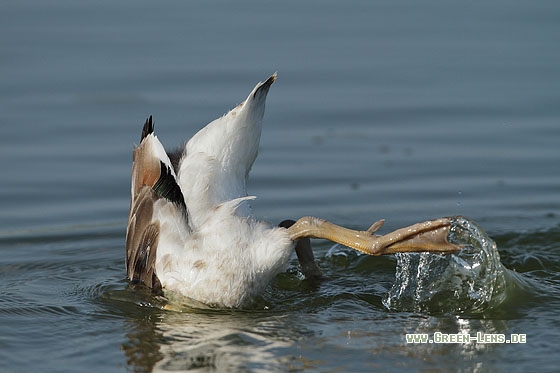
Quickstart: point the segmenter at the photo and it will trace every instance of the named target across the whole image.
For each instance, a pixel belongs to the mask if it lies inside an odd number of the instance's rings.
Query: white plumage
[[[305,273],[316,277],[320,273],[314,263],[310,246],[304,242],[307,237],[326,238],[349,246],[372,255],[386,254],[398,251],[425,251],[448,252],[456,251],[459,247],[448,243],[446,238],[451,220],[446,218],[420,223],[384,236],[372,234],[383,224],[379,222],[366,231],[352,231],[315,218],[306,217],[284,227],[274,227],[269,224],[255,220],[250,213],[246,189],[249,172],[257,155],[267,94],[276,77],[275,73],[263,83],[257,84],[245,101],[222,117],[213,121],[193,136],[179,153],[168,155],[154,133],[151,116],[145,123],[140,144],[134,151],[131,192],[132,197],[127,232],[127,275],[132,280],[142,282],[157,291],[172,292],[210,305],[222,307],[240,307],[252,301],[285,266],[298,242],[304,244],[297,253]]]

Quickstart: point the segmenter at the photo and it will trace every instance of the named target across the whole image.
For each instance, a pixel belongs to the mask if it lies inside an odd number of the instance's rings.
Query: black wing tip
[[[141,139],[141,141],[150,134],[154,132],[154,126],[152,118],[152,115],[150,115],[146,120],[142,130]]]
[[[258,95],[267,94],[270,87],[276,80],[277,78],[277,72],[276,72],[270,76],[265,82],[261,83],[260,84],[260,85],[255,92],[253,96],[256,99]]]

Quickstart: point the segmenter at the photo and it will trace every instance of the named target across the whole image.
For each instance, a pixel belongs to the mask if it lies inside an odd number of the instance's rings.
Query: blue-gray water
[[[273,2],[35,1],[3,2],[0,6],[0,181],[0,372],[165,371],[173,370],[326,371],[418,370],[423,371],[554,371],[559,364],[560,226],[560,2],[486,1],[455,2],[436,0],[424,2],[340,1]],[[260,197],[253,203],[255,216],[273,222],[312,214],[355,228],[365,228],[380,217],[388,219],[383,232],[426,219],[459,214],[470,217],[496,241],[502,263],[522,285],[500,304],[480,312],[442,311],[420,308],[387,309],[385,300],[395,280],[396,259],[353,255],[326,242],[315,242],[316,256],[328,279],[316,290],[298,278],[295,258],[290,272],[280,275],[256,304],[246,310],[196,310],[180,313],[157,309],[149,294],[129,288],[124,273],[124,240],[128,210],[131,151],[146,117],[154,114],[159,139],[171,148],[244,99],[253,86],[277,70],[279,76],[269,95],[259,157],[253,169],[248,193]],[[405,333],[526,333],[526,344],[406,344]]]

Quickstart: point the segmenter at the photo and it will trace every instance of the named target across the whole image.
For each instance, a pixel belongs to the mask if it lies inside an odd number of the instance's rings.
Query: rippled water
[[[131,1],[83,3],[53,0],[45,2],[19,1],[0,5],[0,107],[2,111],[0,161],[0,371],[232,371],[370,371],[374,370],[555,371],[559,362],[557,354],[559,294],[560,136],[560,51],[557,47],[559,5],[551,0],[534,3],[518,1],[452,3],[440,1],[395,3],[373,2],[192,3]],[[260,153],[253,169],[248,193],[259,196],[253,205],[256,216],[274,223],[313,214],[361,230],[380,218],[387,218],[383,232],[439,216],[465,215],[478,225],[469,226],[473,247],[451,258],[419,255],[373,258],[324,241],[314,242],[317,259],[327,279],[317,288],[302,280],[294,258],[287,273],[281,274],[254,305],[244,310],[216,310],[190,304],[171,310],[165,301],[127,283],[124,270],[124,250],[132,144],[139,141],[141,124],[153,113],[159,138],[170,148],[241,101],[253,86],[277,70],[279,75],[269,95]],[[526,344],[406,344],[406,333],[527,334]]]

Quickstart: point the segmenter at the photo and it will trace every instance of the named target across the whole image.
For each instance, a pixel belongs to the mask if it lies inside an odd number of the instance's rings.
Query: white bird
[[[419,223],[382,236],[373,235],[381,226],[384,220],[377,221],[366,231],[349,230],[315,217],[304,217],[296,221],[285,221],[277,227],[257,220],[252,215],[246,201],[256,198],[247,196],[246,188],[249,172],[257,155],[267,93],[277,77],[274,73],[263,83],[258,83],[244,102],[200,130],[176,153],[167,153],[155,134],[151,115],[146,121],[142,131],[140,146],[134,148],[131,187],[131,200],[126,240],[126,256],[127,276],[131,281],[143,283],[159,293],[180,295],[215,307],[240,307],[248,304],[262,292],[272,278],[285,269],[292,253],[296,249],[303,273],[310,278],[320,278],[320,272],[313,258],[309,238],[322,238],[334,241],[371,255],[380,255],[398,252],[423,251],[442,253],[457,252],[461,247],[447,241],[452,218],[444,218]]]

